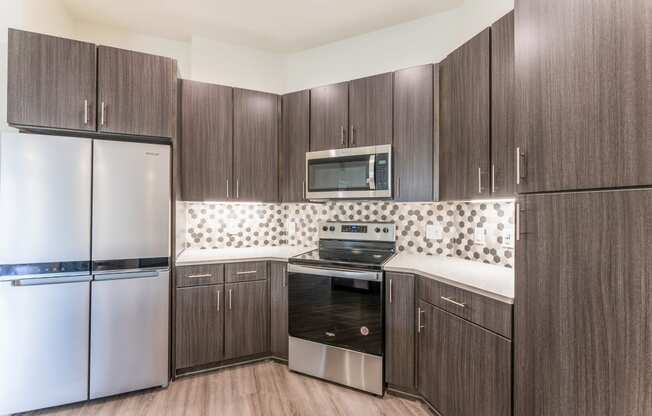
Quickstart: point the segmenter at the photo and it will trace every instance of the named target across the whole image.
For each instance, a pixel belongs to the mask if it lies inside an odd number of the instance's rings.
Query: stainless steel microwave
[[[308,200],[342,199],[392,198],[392,150],[391,145],[381,145],[310,152],[306,153],[306,196]]]

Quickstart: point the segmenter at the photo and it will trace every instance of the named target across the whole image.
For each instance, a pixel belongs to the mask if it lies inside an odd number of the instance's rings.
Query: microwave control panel
[[[388,159],[389,155],[386,153],[382,153],[380,154],[376,154],[375,167],[375,171],[374,173],[376,189],[379,190],[385,190],[389,189],[389,163]]]

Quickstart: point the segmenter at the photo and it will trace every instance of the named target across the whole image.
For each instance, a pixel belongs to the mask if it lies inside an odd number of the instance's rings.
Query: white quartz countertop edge
[[[185,249],[176,259],[175,266],[184,266],[223,263],[232,263],[252,261],[274,261],[287,262],[289,258],[315,249],[315,247],[275,246],[269,247],[258,247],[236,248],[214,249]]]
[[[514,304],[514,270],[500,266],[490,265],[474,261],[437,256],[431,256],[419,254],[413,254],[399,253],[387,262],[384,266],[385,271],[419,275],[428,278],[478,294],[499,301],[510,304]]]

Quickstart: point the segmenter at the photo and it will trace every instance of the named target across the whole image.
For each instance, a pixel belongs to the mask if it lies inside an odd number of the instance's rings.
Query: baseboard
[[[417,392],[413,391],[407,391],[400,387],[389,384],[388,383],[386,391],[389,394],[406,399],[422,402],[435,416],[441,416],[441,414],[422,396]]]
[[[262,361],[275,358],[268,353],[264,353],[255,355],[217,362],[193,367],[178,369],[175,374],[177,378],[204,373],[221,369]]]

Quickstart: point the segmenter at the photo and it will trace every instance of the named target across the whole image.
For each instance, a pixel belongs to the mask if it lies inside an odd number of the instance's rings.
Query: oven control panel
[[[396,237],[395,232],[396,228],[394,223],[368,223],[346,222],[325,222],[320,225],[319,234],[320,239],[358,240],[373,241],[387,241],[394,242]]]

